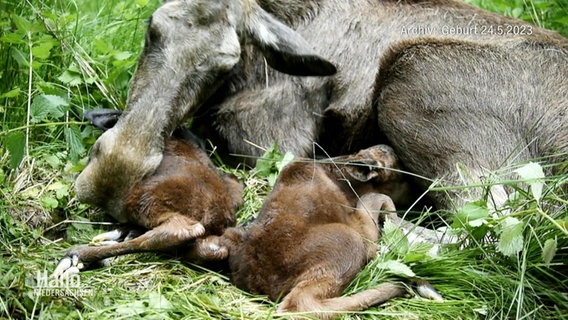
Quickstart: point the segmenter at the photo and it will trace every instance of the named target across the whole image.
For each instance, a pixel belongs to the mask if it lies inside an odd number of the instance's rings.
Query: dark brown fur
[[[242,202],[242,186],[228,175],[221,176],[205,152],[192,142],[176,139],[166,140],[163,160],[154,174],[144,179],[131,189],[125,203],[125,212],[130,223],[139,225],[147,229],[152,229],[177,216],[184,216],[189,224],[201,223],[205,228],[205,235],[222,233],[226,227],[234,226],[236,220],[234,214]],[[173,225],[178,228],[183,226]]]
[[[328,162],[302,161],[293,162],[283,169],[271,193],[266,200],[256,220],[248,227],[229,228],[222,237],[209,237],[207,241],[228,249],[228,258],[232,280],[239,288],[257,294],[265,294],[274,301],[282,298],[278,311],[285,312],[304,311],[321,318],[329,318],[334,314],[329,311],[348,311],[361,310],[405,293],[405,286],[387,283],[348,297],[340,297],[342,292],[369,260],[375,256],[382,221],[385,215],[397,221],[396,213],[379,213],[379,210],[395,211],[392,200],[382,193],[381,185],[400,186],[398,174],[388,169],[397,168],[397,160],[390,147],[380,145],[361,151],[354,155],[335,158]]]
[[[138,237],[121,242],[103,246],[90,246],[73,248],[66,254],[69,259],[87,263],[114,256],[130,253],[152,251],[171,251],[181,244],[185,244],[198,238],[213,235],[220,235],[228,227],[234,226],[236,221],[235,213],[242,203],[243,185],[231,175],[221,175],[203,150],[194,141],[171,137],[166,139],[162,160],[155,173],[138,182],[130,189],[124,202],[124,208],[121,214],[127,224],[148,230]],[[116,241],[121,239],[105,239],[107,234],[103,234],[100,242],[108,240]]]

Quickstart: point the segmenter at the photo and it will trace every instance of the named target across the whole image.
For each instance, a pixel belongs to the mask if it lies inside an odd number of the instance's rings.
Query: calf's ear
[[[363,182],[367,182],[374,178],[378,177],[380,168],[378,165],[377,161],[368,159],[360,160],[349,162],[345,169],[345,173],[351,178],[356,181]]]
[[[109,130],[111,128],[115,125],[123,111],[111,109],[95,109],[93,110],[86,110],[84,113],[84,117],[88,120],[96,127],[105,131]]]
[[[329,76],[336,73],[336,67],[330,62],[316,54],[308,43],[296,32],[276,19],[257,5],[250,9],[253,11],[245,23],[246,33],[256,47],[260,49],[266,59],[267,63],[273,68],[281,72],[292,75],[303,76]]]

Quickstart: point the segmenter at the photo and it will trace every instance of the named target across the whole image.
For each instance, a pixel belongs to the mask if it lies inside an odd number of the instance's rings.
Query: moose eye
[[[87,159],[87,164],[91,163],[93,159],[98,157],[100,152],[100,144],[97,140],[93,146],[89,154],[88,161]]]
[[[150,25],[147,31],[145,40],[147,44],[149,44],[157,42],[160,40],[160,33],[157,29],[157,28]]]
[[[153,22],[153,18],[152,16],[147,20],[148,26],[147,31],[145,37],[145,41],[146,45],[158,42],[160,40],[161,34],[157,27]]]

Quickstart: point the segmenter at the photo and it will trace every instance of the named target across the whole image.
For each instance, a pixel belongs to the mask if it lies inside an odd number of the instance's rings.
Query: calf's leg
[[[86,246],[73,248],[67,252],[66,256],[60,261],[53,274],[56,277],[60,277],[77,272],[87,263],[98,261],[107,258],[132,253],[156,251],[165,251],[201,236],[205,233],[205,228],[201,223],[178,213],[170,213],[170,217],[164,220],[164,222],[155,228],[148,231],[138,237],[126,241],[105,246]]]
[[[283,300],[279,306],[278,312],[307,312],[316,317],[322,319],[329,319],[334,317],[338,312],[363,310],[375,305],[381,304],[389,300],[399,296],[404,295],[407,291],[403,285],[399,285],[392,283],[385,283],[373,288],[348,296],[329,298],[321,298],[328,295],[330,287],[321,284],[326,281],[321,278],[319,282],[301,283],[292,290]],[[334,279],[327,279],[331,285]]]

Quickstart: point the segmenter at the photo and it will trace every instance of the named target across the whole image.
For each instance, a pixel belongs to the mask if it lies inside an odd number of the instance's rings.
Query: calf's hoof
[[[75,274],[78,274],[81,270],[85,268],[85,266],[80,260],[78,255],[73,254],[69,254],[60,261],[53,272],[52,276],[57,279],[65,279]]]

